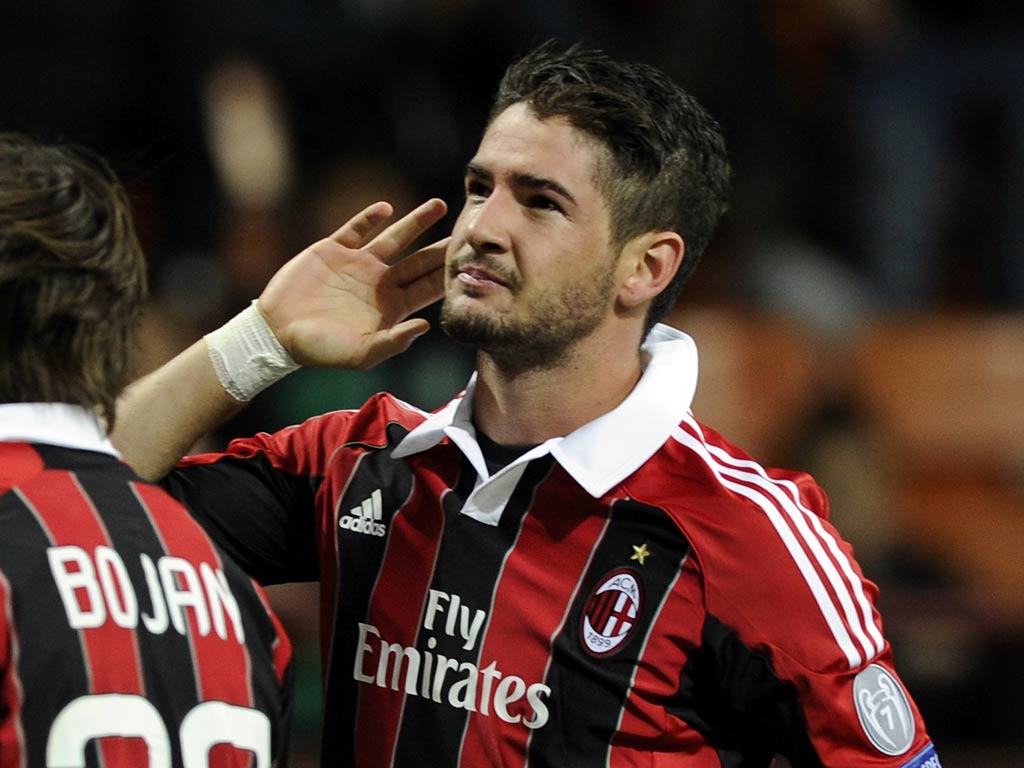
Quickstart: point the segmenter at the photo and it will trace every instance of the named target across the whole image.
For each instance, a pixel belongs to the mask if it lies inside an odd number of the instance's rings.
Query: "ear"
[[[654,231],[639,235],[625,244],[620,257],[620,279],[617,299],[622,309],[631,310],[644,307],[668,286],[682,262],[685,250],[685,243],[679,234],[671,231]]]

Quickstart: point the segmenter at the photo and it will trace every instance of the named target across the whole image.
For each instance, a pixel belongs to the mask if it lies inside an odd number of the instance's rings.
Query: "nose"
[[[511,225],[514,214],[514,201],[508,192],[495,187],[485,199],[467,207],[465,233],[467,242],[477,253],[504,253],[509,251],[511,246]]]

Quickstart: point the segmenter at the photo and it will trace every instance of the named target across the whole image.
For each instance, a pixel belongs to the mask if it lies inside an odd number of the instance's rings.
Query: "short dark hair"
[[[135,232],[125,191],[106,162],[81,148],[43,144],[18,133],[0,133],[0,402],[64,402],[97,409],[112,429],[117,399],[130,377],[132,331],[147,291],[145,262]]]
[[[522,57],[506,69],[488,119],[489,123],[511,105],[524,102],[539,119],[562,117],[578,130],[599,141],[610,152],[611,168],[598,168],[598,181],[611,208],[613,244],[620,247],[636,235],[655,230],[673,230],[682,236],[686,247],[684,260],[671,284],[653,301],[646,321],[648,329],[670,310],[701,257],[728,202],[730,172],[724,138],[718,124],[691,95],[656,68],[643,63],[617,62],[602,51],[574,45],[562,51],[550,41]]]

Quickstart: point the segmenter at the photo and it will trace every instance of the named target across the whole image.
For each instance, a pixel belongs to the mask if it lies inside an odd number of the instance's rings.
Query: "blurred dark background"
[[[146,372],[244,307],[285,260],[373,200],[388,199],[401,213],[428,196],[442,196],[457,213],[464,165],[474,151],[498,78],[509,60],[548,38],[580,42],[662,67],[695,95],[723,125],[735,169],[734,205],[670,321],[695,336],[703,358],[695,414],[765,462],[811,470],[831,494],[834,519],[852,542],[867,575],[881,586],[881,608],[901,672],[923,710],[946,767],[1024,765],[1024,185],[1024,6],[983,0],[398,0],[231,0],[154,3],[144,0],[3,0],[0,10],[0,128],[86,145],[110,159],[129,188],[151,266],[153,296],[140,333],[138,372]],[[233,435],[278,428],[326,410],[356,406],[382,388],[426,408],[438,407],[463,385],[472,365],[467,353],[433,331],[404,356],[365,374],[302,370],[259,396],[249,409],[197,448],[219,448]],[[294,730],[295,766],[315,766],[320,711],[314,586],[288,584],[271,592],[299,650],[299,697]]]

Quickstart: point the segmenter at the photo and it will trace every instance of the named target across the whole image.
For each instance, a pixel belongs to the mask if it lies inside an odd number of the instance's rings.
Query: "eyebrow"
[[[553,180],[524,173],[512,173],[511,178],[514,185],[536,190],[547,190],[555,193],[566,199],[573,204],[578,204],[575,198],[564,186]],[[476,177],[488,181],[493,181],[493,173],[485,168],[471,162],[466,165],[466,177]]]

